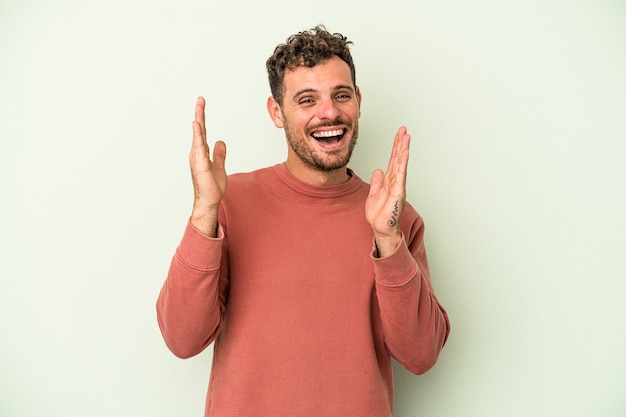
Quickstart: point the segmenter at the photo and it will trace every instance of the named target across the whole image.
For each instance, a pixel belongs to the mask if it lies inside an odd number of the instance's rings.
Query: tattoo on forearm
[[[391,227],[395,226],[397,223],[397,218],[399,210],[399,206],[398,201],[396,201],[394,206],[394,210],[393,210],[391,219],[388,220],[387,225]]]

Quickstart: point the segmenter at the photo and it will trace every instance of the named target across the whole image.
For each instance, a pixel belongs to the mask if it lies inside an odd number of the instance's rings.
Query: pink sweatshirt
[[[435,364],[449,333],[449,319],[433,293],[423,241],[423,220],[408,203],[402,218],[403,242],[392,256],[374,259],[373,232],[365,219],[364,206],[369,186],[353,174],[349,181],[338,186],[321,188],[299,182],[281,164],[250,173],[231,175],[220,213],[219,236],[214,239],[205,237],[188,224],[157,302],[158,322],[166,344],[173,353],[182,358],[194,356],[214,342],[213,364],[206,402],[206,417],[388,417],[392,415],[393,397],[392,356],[409,370],[418,374],[425,372]]]

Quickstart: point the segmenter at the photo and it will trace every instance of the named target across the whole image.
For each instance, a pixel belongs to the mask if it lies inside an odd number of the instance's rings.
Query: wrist
[[[190,219],[191,225],[201,233],[209,237],[213,238],[217,237],[218,213],[217,209],[199,209],[194,206]]]
[[[402,235],[399,231],[399,233],[392,235],[375,235],[376,254],[374,255],[378,258],[381,258],[389,256],[393,254],[397,249],[402,239]]]

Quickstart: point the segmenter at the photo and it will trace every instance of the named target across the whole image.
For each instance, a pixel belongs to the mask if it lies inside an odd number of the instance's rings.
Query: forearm
[[[423,249],[414,250],[412,254],[403,239],[395,253],[386,258],[375,260],[376,290],[386,345],[392,355],[407,369],[418,374],[424,373],[435,364],[449,333],[449,322],[447,314],[437,300],[432,290],[428,269]]]
[[[185,358],[198,354],[213,341],[221,329],[224,305],[223,286],[220,282],[221,239],[208,239],[188,224],[183,238],[172,260],[168,274],[157,301],[157,319],[164,339],[169,349],[177,356]]]

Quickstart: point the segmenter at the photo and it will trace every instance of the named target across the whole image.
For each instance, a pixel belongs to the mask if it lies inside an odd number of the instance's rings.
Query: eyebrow
[[[311,93],[318,93],[319,91],[313,88],[305,88],[295,93],[293,97],[294,99],[304,94]],[[340,84],[342,85],[338,85],[333,88],[333,92],[341,90],[349,90],[354,92],[355,90],[354,86]]]
[[[293,97],[295,98],[300,96],[304,94],[311,93],[316,93],[319,91],[312,88],[305,88],[295,93]]]
[[[338,85],[333,89],[334,91],[346,89],[353,91],[355,91],[355,87],[351,85]]]

